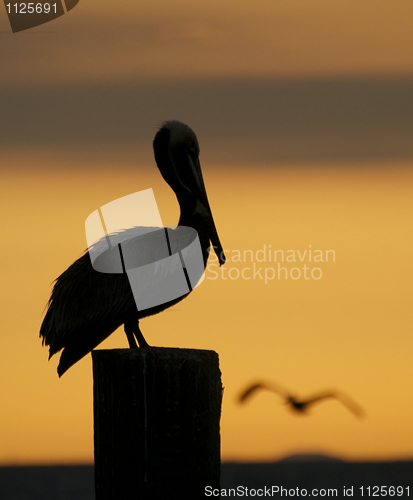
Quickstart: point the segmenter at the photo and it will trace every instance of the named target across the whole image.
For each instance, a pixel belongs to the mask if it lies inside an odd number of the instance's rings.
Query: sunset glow
[[[353,459],[411,457],[413,400],[408,395],[412,341],[408,275],[413,271],[410,257],[412,212],[412,173],[408,165],[381,169],[365,168],[349,169],[339,164],[327,172],[310,166],[273,169],[257,167],[234,176],[233,171],[217,165],[203,170],[220,237],[227,253],[226,274],[217,274],[213,259],[203,284],[186,300],[165,313],[141,321],[148,342],[161,346],[213,349],[219,353],[225,389],[222,419],[222,459],[271,459],[296,451],[322,451]],[[165,224],[176,222],[177,208],[174,196],[153,166],[136,170],[126,165],[114,173],[106,167],[97,178],[94,171],[37,169],[8,175],[2,189],[2,205],[4,213],[13,205],[15,215],[6,219],[6,230],[13,244],[3,248],[4,260],[13,264],[3,268],[2,302],[4,309],[1,378],[8,381],[2,390],[2,462],[92,461],[93,457],[92,384],[90,356],[81,361],[59,380],[56,375],[57,357],[47,363],[47,352],[38,339],[38,331],[52,282],[86,247],[83,220],[96,207],[130,192],[131,183],[137,191],[152,186]],[[243,387],[257,379],[277,382],[304,396],[328,387],[344,390],[366,410],[366,417],[359,421],[334,401],[313,408],[310,416],[292,416],[275,395],[261,393],[243,407],[235,402]],[[316,263],[322,274],[321,279],[276,278],[265,283],[263,271],[274,266],[274,262],[259,262],[270,245],[297,257],[309,249],[334,250],[335,258]],[[120,329],[99,347],[127,347],[125,334]],[[251,267],[251,251],[243,263],[244,250],[251,250],[255,264],[263,270],[254,279],[248,270],[242,280],[242,270]],[[284,268],[302,267],[301,263],[284,261]],[[239,204],[240,198],[248,200],[248,204]]]
[[[212,349],[219,353],[224,391],[221,430],[223,460],[270,460],[294,453],[326,453],[353,460],[413,458],[412,331],[413,117],[413,3],[405,0],[393,5],[381,0],[319,0],[243,1],[196,3],[155,1],[151,2],[81,0],[72,11],[49,23],[13,35],[5,11],[0,16],[1,185],[2,247],[0,366],[0,464],[93,462],[92,374],[89,354],[59,379],[56,373],[58,355],[49,360],[38,334],[53,282],[86,248],[85,220],[93,211],[112,200],[152,187],[164,225],[176,225],[180,211],[174,193],[163,180],[153,160],[152,139],[164,119],[178,119],[190,125],[199,137],[202,169],[216,226],[228,260],[220,269],[213,255],[204,281],[187,300],[160,314],[140,322],[149,345]],[[341,389],[365,409],[366,417],[358,419],[335,401],[321,402],[306,416],[292,414],[278,395],[262,392],[242,406],[236,401],[243,389],[256,380],[273,381],[304,397],[325,389]],[[98,348],[128,347],[122,328]]]

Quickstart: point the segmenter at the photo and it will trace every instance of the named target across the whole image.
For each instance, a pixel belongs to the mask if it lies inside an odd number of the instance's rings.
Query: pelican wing
[[[64,347],[58,370],[60,375],[104,340],[130,317],[141,318],[160,311],[185,297],[190,292],[179,255],[182,250],[182,260],[188,257],[184,252],[198,235],[194,229],[181,227],[177,230],[170,232],[171,242],[164,228],[152,228],[149,232],[143,228],[133,228],[113,234],[99,241],[57,278],[48,305],[48,309],[39,332],[44,344],[49,346],[49,358]],[[197,276],[204,271],[202,255],[200,251],[200,264]],[[166,285],[169,277],[169,294]]]
[[[104,274],[93,269],[88,252],[85,253],[57,278],[48,305],[48,309],[40,330],[40,335],[43,339],[43,344],[50,346],[49,358],[64,347],[73,344],[81,345],[89,338],[88,343],[94,344],[92,349],[101,342],[122,324],[122,317],[133,311],[134,305],[133,295],[126,274]]]

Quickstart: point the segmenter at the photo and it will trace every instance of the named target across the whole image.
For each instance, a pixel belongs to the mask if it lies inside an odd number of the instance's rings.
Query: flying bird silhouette
[[[136,339],[140,347],[149,347],[139,328],[140,319],[160,312],[182,300],[190,293],[160,305],[138,311],[128,279],[127,274],[107,274],[96,271],[92,266],[89,252],[87,251],[70,266],[55,282],[40,331],[43,345],[49,346],[49,359],[63,348],[58,368],[59,377],[78,361],[96,347],[119,327],[123,324],[130,348],[137,348]],[[210,208],[199,161],[199,146],[195,133],[186,125],[177,121],[166,121],[156,134],[153,144],[155,159],[160,173],[175,193],[180,207],[180,216],[177,229],[170,234],[182,232],[183,226],[195,229],[198,235],[202,252],[204,270],[207,262],[211,243],[221,265],[225,264],[225,256],[218,235]],[[127,241],[129,229],[119,236]],[[126,243],[133,246],[133,239]]]
[[[255,392],[262,389],[270,391],[280,395],[291,408],[295,412],[303,414],[307,412],[308,408],[315,403],[328,399],[336,399],[342,403],[349,410],[358,417],[364,416],[364,412],[359,405],[342,392],[336,391],[327,391],[319,393],[305,399],[301,399],[291,394],[283,388],[274,384],[268,383],[254,383],[244,390],[239,397],[239,402],[243,403]]]

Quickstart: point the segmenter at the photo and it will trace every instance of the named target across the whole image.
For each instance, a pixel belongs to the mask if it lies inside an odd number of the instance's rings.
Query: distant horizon
[[[221,459],[221,464],[261,464],[284,463],[294,464],[299,463],[328,463],[332,462],[337,463],[382,463],[413,462],[413,456],[410,458],[399,458],[395,457],[387,459],[383,458],[375,459],[371,458],[361,459],[356,459],[344,458],[337,455],[320,453],[295,453],[277,458],[265,460],[259,460]],[[35,462],[0,462],[0,467],[65,467],[90,466],[94,467],[94,460],[90,461],[77,461]]]

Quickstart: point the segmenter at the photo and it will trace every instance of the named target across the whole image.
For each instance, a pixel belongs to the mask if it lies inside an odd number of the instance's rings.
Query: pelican
[[[107,274],[96,271],[92,266],[88,251],[87,251],[56,279],[40,331],[43,345],[49,346],[49,359],[63,348],[57,371],[60,377],[74,364],[94,349],[120,326],[124,324],[124,329],[130,348],[149,347],[139,327],[139,319],[161,312],[185,298],[189,293],[169,302],[141,311],[137,309],[128,279],[126,274]],[[177,121],[166,121],[156,134],[153,144],[155,160],[162,176],[175,193],[180,207],[180,215],[178,226],[184,226],[195,229],[198,235],[205,269],[207,262],[211,243],[221,266],[225,263],[225,256],[217,232],[208,200],[199,161],[199,147],[196,135],[188,126]]]
[[[336,391],[326,391],[316,394],[311,397],[304,399],[297,398],[284,389],[274,384],[262,383],[254,383],[246,388],[239,397],[239,402],[242,403],[246,401],[252,394],[261,389],[268,390],[281,396],[294,412],[303,414],[307,412],[308,408],[315,403],[324,400],[333,398],[339,401],[354,414],[358,417],[362,417],[364,413],[360,406],[343,393]]]

